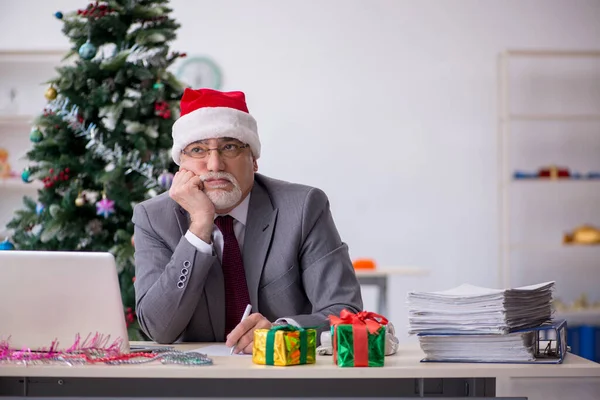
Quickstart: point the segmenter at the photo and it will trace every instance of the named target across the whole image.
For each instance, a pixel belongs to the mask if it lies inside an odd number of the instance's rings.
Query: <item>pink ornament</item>
[[[96,203],[97,211],[97,215],[101,215],[105,217],[103,218],[108,218],[109,216],[115,212],[114,206],[115,202],[114,201],[109,199],[104,196],[101,200]]]

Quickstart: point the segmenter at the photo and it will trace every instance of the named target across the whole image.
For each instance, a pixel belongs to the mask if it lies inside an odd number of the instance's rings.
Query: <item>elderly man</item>
[[[355,313],[362,308],[361,294],[346,245],[341,239],[333,220],[326,195],[319,189],[272,179],[257,173],[261,148],[255,119],[248,113],[244,93],[186,89],[181,102],[181,117],[174,123],[172,157],[180,167],[168,192],[139,204],[134,209],[137,314],[142,328],[156,342],[169,343],[177,341],[222,342],[240,352],[252,353],[253,330],[283,323],[299,326],[328,328],[328,315],[339,313],[345,308]],[[241,322],[246,306],[251,304],[253,313]]]

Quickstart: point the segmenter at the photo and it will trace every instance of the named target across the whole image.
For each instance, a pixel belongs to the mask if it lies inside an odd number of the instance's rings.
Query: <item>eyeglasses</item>
[[[219,155],[225,158],[230,159],[234,158],[240,155],[244,149],[249,147],[249,144],[238,144],[228,143],[224,144],[217,148],[210,148],[204,147],[200,145],[194,145],[189,149],[184,149],[180,152],[183,154],[196,159],[204,159],[208,157],[211,151],[217,151]]]

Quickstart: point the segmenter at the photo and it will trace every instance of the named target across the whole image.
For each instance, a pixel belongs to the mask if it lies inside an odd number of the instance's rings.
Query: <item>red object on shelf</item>
[[[552,166],[550,167],[541,168],[538,172],[538,176],[541,178],[549,178],[553,179],[564,178],[568,178],[572,175],[570,173],[569,168]]]
[[[355,269],[366,270],[371,270],[376,268],[376,264],[374,260],[370,259],[357,259],[353,261],[353,265]]]

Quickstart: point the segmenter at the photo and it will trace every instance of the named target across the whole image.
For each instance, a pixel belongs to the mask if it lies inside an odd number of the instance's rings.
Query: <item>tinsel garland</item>
[[[58,341],[53,341],[49,347],[35,350],[27,349],[18,350],[10,347],[10,340],[0,341],[0,364],[6,364],[11,363],[28,365],[64,363],[70,366],[102,363],[111,365],[130,364],[139,364],[159,361],[163,364],[206,365],[212,364],[212,360],[204,354],[196,352],[183,352],[164,347],[158,347],[148,352],[137,352],[125,353],[121,351],[123,343],[123,339],[118,339],[109,344],[111,338],[100,334],[90,335],[83,341],[77,334],[74,344],[66,350],[58,350]]]
[[[75,132],[75,136],[84,137],[89,141],[86,147],[96,155],[101,158],[109,165],[114,165],[122,164],[130,166],[125,174],[136,172],[145,177],[148,183],[155,183],[153,164],[143,161],[139,151],[135,150],[124,153],[122,148],[117,143],[112,150],[104,145],[98,135],[98,128],[94,123],[90,123],[86,128],[85,123],[80,117],[78,111],[78,106],[69,104],[69,99],[65,98],[57,98],[47,104],[45,111],[62,117]]]

